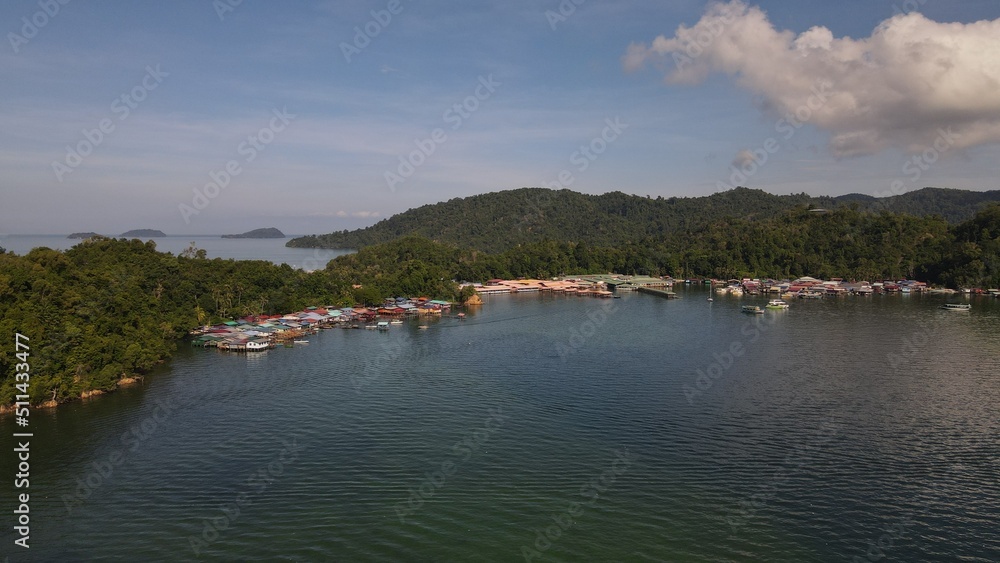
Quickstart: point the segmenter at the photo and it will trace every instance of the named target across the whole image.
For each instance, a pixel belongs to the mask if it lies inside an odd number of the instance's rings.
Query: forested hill
[[[855,194],[838,197],[811,197],[805,194],[778,196],[759,190],[740,188],[703,197],[687,198],[652,198],[613,192],[600,195],[583,194],[564,189],[556,191],[542,188],[523,188],[454,199],[409,210],[362,229],[296,238],[286,244],[293,247],[358,248],[391,241],[403,236],[415,235],[450,244],[492,252],[501,252],[518,245],[545,240],[580,242],[601,246],[615,246],[647,238],[659,238],[700,228],[724,218],[767,219],[799,206],[809,205],[829,209],[856,203],[862,210],[903,212],[919,216],[938,213],[951,222],[969,219],[989,201],[1000,201],[1000,191],[982,192],[930,188],[886,198],[877,198]]]
[[[834,198],[840,203],[858,202],[863,209],[876,212],[884,210],[918,216],[936,214],[953,224],[968,220],[986,206],[992,203],[1000,202],[1000,190],[995,190],[982,192],[963,190],[936,188],[926,188],[896,196],[881,198],[875,198],[869,195],[857,194],[850,194]]]
[[[291,312],[309,305],[377,304],[392,296],[425,296],[455,300],[465,295],[454,280],[483,281],[497,277],[542,277],[599,272],[685,277],[710,276],[723,279],[749,277],[793,278],[805,275],[863,280],[918,279],[955,288],[1000,286],[1000,205],[989,206],[967,221],[951,226],[942,217],[863,211],[860,205],[842,205],[827,213],[814,213],[802,205],[769,218],[749,218],[742,210],[728,210],[731,215],[673,237],[642,237],[620,244],[600,246],[584,241],[538,240],[494,254],[410,235],[333,259],[324,270],[309,273],[264,261],[207,260],[204,251],[190,248],[177,256],[156,251],[154,241],[90,238],[63,252],[39,247],[22,256],[0,251],[0,334],[23,333],[31,339],[31,403],[66,400],[91,392],[112,390],[133,375],[146,373],[176,350],[178,338],[197,325],[243,316]],[[13,346],[0,348],[0,412],[11,405],[19,391],[14,368],[18,361]],[[622,208],[624,215],[650,213],[627,196],[608,194],[601,203],[616,197],[631,204]]]

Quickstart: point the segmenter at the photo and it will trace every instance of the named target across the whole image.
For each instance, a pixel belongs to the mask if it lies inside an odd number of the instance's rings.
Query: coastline
[[[129,376],[125,376],[116,381],[114,389],[109,390],[95,389],[90,389],[82,391],[79,395],[67,398],[65,400],[59,401],[52,399],[35,404],[30,404],[30,408],[35,409],[53,409],[63,405],[96,397],[116,392],[118,390],[125,387],[129,387],[139,383],[144,379],[144,375],[134,374]],[[0,417],[14,413],[17,407],[16,403],[0,405]],[[161,360],[160,364],[167,360]]]

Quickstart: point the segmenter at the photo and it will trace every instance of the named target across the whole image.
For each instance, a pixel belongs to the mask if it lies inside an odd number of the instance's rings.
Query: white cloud
[[[934,146],[946,131],[951,148],[961,149],[1000,141],[1000,19],[965,23],[937,23],[918,13],[901,14],[883,22],[866,39],[836,38],[828,28],[816,26],[802,33],[776,30],[762,9],[736,0],[711,6],[693,27],[680,26],[672,37],[660,36],[648,44],[631,44],[622,59],[625,70],[634,71],[650,62],[664,71],[666,84],[699,84],[714,71],[731,75],[739,86],[760,97],[766,110],[777,116],[793,115],[809,102],[817,84],[831,83],[829,98],[819,108],[810,107],[808,122],[830,133],[829,150],[838,157],[874,154],[891,146],[914,154]]]
[[[748,165],[754,161],[754,156],[752,152],[747,149],[743,149],[737,153],[731,164],[735,168],[739,169],[746,165]]]

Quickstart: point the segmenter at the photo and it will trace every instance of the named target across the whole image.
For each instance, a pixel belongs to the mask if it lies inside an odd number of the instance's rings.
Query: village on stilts
[[[463,306],[474,306],[483,304],[481,296],[545,292],[570,296],[605,298],[620,297],[619,293],[636,291],[670,299],[679,297],[672,289],[675,284],[710,286],[714,293],[735,296],[777,294],[783,298],[817,299],[827,297],[900,293],[922,293],[948,295],[956,293],[1000,296],[999,290],[956,290],[933,288],[922,282],[910,280],[870,282],[864,281],[856,282],[839,279],[823,280],[810,277],[801,277],[794,280],[752,279],[719,280],[710,278],[676,280],[668,276],[659,277],[601,274],[573,276],[549,280],[519,279],[515,280],[493,279],[483,283],[466,283],[460,285],[474,287],[475,293]],[[461,305],[442,300],[398,297],[386,299],[380,306],[324,307],[311,306],[301,311],[282,315],[253,315],[191,330],[192,345],[236,352],[253,352],[308,343],[304,338],[323,329],[335,328],[389,331],[390,326],[403,324],[403,319],[426,316],[447,317],[464,321],[465,313],[451,314],[452,309]],[[968,310],[968,305],[953,305],[941,307],[957,310]],[[758,312],[759,307],[745,306],[743,312]],[[775,299],[767,308],[779,308]],[[780,308],[788,308],[782,300]],[[425,323],[418,328],[429,328]]]

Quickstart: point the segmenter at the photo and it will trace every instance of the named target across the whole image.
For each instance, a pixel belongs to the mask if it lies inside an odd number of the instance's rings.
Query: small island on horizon
[[[262,228],[256,229],[240,234],[236,234],[222,235],[222,238],[251,238],[258,239],[281,238],[286,238],[286,235],[282,233],[279,229],[272,227],[268,228]]]
[[[120,235],[122,237],[136,237],[153,238],[166,237],[167,235],[160,230],[150,229],[137,229],[133,230],[130,230]]]
[[[79,232],[68,235],[67,239],[85,239],[102,236],[98,233],[92,232]]]

